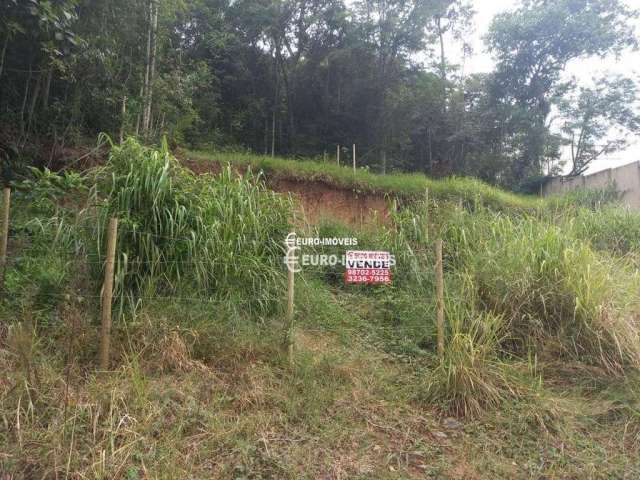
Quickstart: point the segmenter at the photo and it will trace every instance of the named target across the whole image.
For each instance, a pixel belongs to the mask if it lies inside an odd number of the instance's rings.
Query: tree
[[[437,67],[440,72],[441,79],[446,83],[447,77],[447,64],[445,50],[445,34],[450,33],[455,40],[462,41],[464,51],[469,52],[471,48],[469,44],[464,40],[464,36],[471,28],[471,20],[475,12],[470,4],[461,0],[440,0],[437,5],[433,16],[434,32],[439,44],[440,56]]]
[[[389,136],[391,130],[387,107],[389,103],[388,94],[396,86],[402,72],[402,65],[407,62],[408,56],[423,49],[425,45],[426,35],[425,26],[434,13],[434,5],[424,0],[362,0],[356,4],[356,20],[360,25],[366,42],[376,53],[377,70],[375,78],[377,90],[375,97],[377,108],[373,122],[374,128],[370,140],[377,143],[383,159],[383,169],[386,169],[386,157],[388,148],[392,140]]]
[[[146,46],[145,74],[143,86],[143,101],[142,130],[144,138],[148,139],[150,131],[153,100],[153,85],[154,87],[158,42],[158,0],[149,0],[148,5],[148,20]]]
[[[496,72],[464,78],[451,60],[447,39],[452,37],[463,42],[473,13],[468,0],[164,0],[6,0],[0,3],[0,138],[18,138],[18,146],[48,153],[28,155],[51,161],[64,146],[104,131],[117,138],[137,134],[147,142],[157,142],[166,134],[172,145],[230,147],[283,155],[315,156],[334,150],[336,145],[358,144],[358,164],[382,170],[418,170],[432,175],[471,174],[492,182],[514,187],[558,156],[563,138],[550,128],[552,107],[573,90],[559,80],[566,62],[582,56],[611,54],[635,43],[628,19],[635,15],[618,0],[525,0],[519,10],[496,18],[487,41],[497,59]],[[632,126],[619,116],[606,118],[571,109],[571,103],[564,104],[566,138],[573,128],[576,169],[597,157],[598,151],[589,148],[610,124]],[[596,108],[606,111],[605,102],[617,109],[614,97],[603,95]],[[611,143],[602,151],[607,152],[622,143]]]
[[[547,120],[551,110],[551,98],[559,85],[560,75],[569,61],[586,56],[616,54],[628,47],[635,47],[637,43],[631,20],[639,14],[629,9],[619,0],[527,0],[515,11],[498,15],[493,21],[486,41],[497,62],[491,93],[496,103],[502,106],[507,135],[517,142],[515,149],[518,153],[513,160],[509,181],[516,183],[530,175],[539,174],[547,147],[548,129]]]
[[[565,120],[562,130],[566,143],[570,146],[571,160],[571,170],[569,175],[580,175],[596,160],[603,155],[610,154],[625,148],[628,144],[629,133],[634,134],[640,133],[640,116],[637,112],[638,91],[634,80],[622,77],[602,78],[595,82],[595,86],[578,88],[561,100],[558,105],[560,113]]]
[[[14,75],[3,80],[4,86],[1,91],[3,97],[0,101],[10,101],[11,96],[22,99],[20,103],[13,103],[12,108],[18,119],[21,137],[20,143],[25,143],[37,118],[39,103],[43,110],[48,108],[52,79],[54,71],[63,72],[68,68],[72,58],[71,50],[82,42],[73,29],[77,21],[76,0],[62,0],[55,2],[32,0],[28,2],[10,0],[0,5],[0,37],[3,41],[0,53],[0,77],[9,69]],[[22,95],[18,92],[23,87]],[[4,97],[9,92],[9,98]]]

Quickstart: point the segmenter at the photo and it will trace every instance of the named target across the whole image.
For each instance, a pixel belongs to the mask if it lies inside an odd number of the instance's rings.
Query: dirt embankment
[[[275,191],[283,193],[291,193],[298,201],[307,222],[317,224],[324,220],[336,220],[354,226],[372,225],[387,221],[389,214],[388,202],[382,194],[356,192],[350,189],[339,188],[323,182],[313,181],[308,182],[288,179],[274,179],[267,181],[268,186]]]
[[[265,175],[266,183],[269,188],[277,192],[285,194],[290,193],[297,201],[301,213],[309,224],[317,224],[325,220],[334,220],[356,227],[386,223],[389,217],[389,200],[383,193],[361,192],[348,188],[339,187],[322,181],[314,180],[302,180],[273,175]],[[182,159],[181,162],[196,173],[220,173],[222,166],[217,163],[205,163]],[[244,168],[234,167],[240,173],[244,173]]]

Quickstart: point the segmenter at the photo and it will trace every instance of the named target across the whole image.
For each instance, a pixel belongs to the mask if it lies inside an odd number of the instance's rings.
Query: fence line
[[[68,299],[73,296],[77,298],[92,298],[101,300],[101,320],[99,358],[100,369],[104,371],[109,368],[110,348],[110,341],[112,326],[112,310],[115,266],[117,261],[118,218],[112,217],[109,222],[106,238],[107,242],[105,255],[83,252],[84,256],[101,258],[95,261],[84,259],[84,263],[105,265],[101,295],[82,294],[78,292],[55,293],[51,292],[38,292],[38,295]],[[441,359],[444,352],[444,281],[442,269],[442,239],[435,241],[436,249],[436,305],[437,321],[436,325],[438,350]],[[294,299],[295,271],[291,268],[287,268],[287,292],[285,332],[285,344],[290,363],[293,363],[295,318],[294,311],[295,306]],[[3,222],[0,243],[0,286],[7,262],[7,246],[9,238],[16,239],[25,236],[9,235],[9,213],[10,189],[5,188],[2,215]],[[163,300],[197,302],[211,304],[220,303],[220,299],[211,298],[152,295],[131,295],[132,300]],[[140,260],[135,258],[130,261],[131,265],[187,264],[194,265],[211,263],[199,260]],[[162,235],[125,227],[119,231],[171,240],[184,240],[191,241],[195,237],[177,237]],[[343,277],[345,272],[319,268],[301,268],[300,272],[338,277]],[[75,224],[68,224],[74,228],[84,228],[95,233],[99,228]],[[353,165],[355,170],[355,145],[354,145]],[[127,298],[126,294],[119,294],[118,298]],[[386,327],[391,331],[396,331],[397,327]],[[32,282],[33,287],[42,288],[37,284]],[[252,257],[234,256],[240,259]],[[428,199],[428,190],[425,195]],[[339,146],[337,151],[339,156]]]

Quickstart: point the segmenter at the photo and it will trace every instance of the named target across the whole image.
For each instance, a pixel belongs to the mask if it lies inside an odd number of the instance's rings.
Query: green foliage
[[[636,318],[639,286],[635,258],[640,221],[636,214],[605,203],[614,197],[608,190],[546,200],[509,194],[477,181],[462,179],[434,180],[418,175],[378,175],[336,167],[321,169],[319,164],[233,154],[215,157],[249,169],[243,177],[227,165],[219,175],[194,175],[169,154],[166,147],[150,148],[130,139],[112,147],[108,164],[81,178],[40,171],[16,195],[38,220],[16,222],[17,233],[30,248],[15,244],[22,258],[8,270],[6,287],[12,300],[2,302],[0,313],[19,312],[20,318],[35,317],[38,326],[51,325],[61,328],[58,317],[76,299],[97,297],[101,280],[105,226],[109,216],[119,217],[117,286],[120,301],[131,299],[137,308],[121,310],[123,322],[115,322],[114,345],[131,370],[129,381],[135,407],[142,410],[151,400],[144,368],[156,368],[166,373],[217,366],[222,369],[244,368],[248,358],[264,358],[268,368],[279,369],[266,382],[277,382],[292,374],[292,391],[302,394],[306,388],[316,393],[301,400],[285,396],[272,401],[295,425],[323,424],[322,412],[334,405],[334,391],[316,399],[323,389],[351,387],[351,376],[333,365],[334,356],[317,362],[316,351],[336,343],[349,352],[361,348],[384,358],[384,364],[407,375],[388,387],[392,398],[406,395],[458,415],[478,416],[485,411],[532,400],[532,417],[547,415],[534,398],[542,387],[536,362],[571,362],[586,371],[626,374],[640,366],[640,330]],[[282,242],[289,230],[290,202],[266,190],[258,168],[273,176],[320,179],[354,190],[390,193],[390,222],[362,232],[336,222],[325,222],[310,230],[310,235],[359,238],[358,248],[389,249],[398,259],[392,286],[365,287],[344,285],[338,269],[310,270],[296,277],[296,364],[291,374],[279,352],[280,325],[268,318],[283,302]],[[445,238],[446,348],[442,361],[435,357],[433,239]],[[97,300],[88,302],[86,318],[96,318]],[[88,358],[94,354],[88,347],[82,354]]]
[[[579,188],[563,194],[550,196],[545,200],[546,206],[545,210],[561,214],[566,214],[567,210],[573,211],[574,208],[581,207],[593,210],[597,210],[608,205],[614,205],[618,203],[620,199],[620,193],[614,184],[610,184],[605,187],[599,189]]]
[[[71,194],[81,195],[87,192],[88,188],[82,175],[76,172],[65,172],[61,174],[52,172],[46,167],[41,170],[37,168],[31,167],[29,168],[32,178],[28,178],[17,184],[18,189],[26,192],[35,199],[41,199],[48,198],[54,201]]]
[[[99,246],[103,240],[103,230],[109,216],[116,216],[119,220],[118,247],[118,288],[121,295],[131,292],[139,294],[165,291],[191,292],[218,298],[242,297],[248,310],[270,311],[280,290],[283,274],[281,245],[288,231],[290,208],[286,200],[266,190],[258,178],[249,173],[244,178],[238,177],[228,168],[218,176],[196,176],[179,165],[164,146],[159,150],[145,147],[130,138],[121,146],[113,146],[107,164],[96,172],[106,195],[97,230]]]
[[[422,391],[420,395],[423,400],[439,404],[446,410],[456,415],[473,417],[498,406],[507,400],[513,400],[523,394],[523,389],[513,374],[509,374],[508,366],[500,360],[499,355],[504,325],[503,318],[489,313],[473,313],[448,302],[447,317],[450,326],[447,345],[444,356],[432,372],[424,372],[425,378],[421,379]]]
[[[46,196],[44,201],[25,209],[28,218],[17,215],[12,218],[14,237],[20,238],[17,249],[9,256],[10,260],[4,275],[4,290],[6,294],[2,300],[2,308],[15,312],[17,318],[30,318],[40,325],[55,324],[58,320],[55,309],[65,300],[73,283],[86,278],[82,262],[74,262],[74,253],[79,254],[82,250],[82,240],[77,231],[61,210],[52,207],[50,200]],[[29,205],[19,197],[13,201],[16,208]]]
[[[628,137],[640,131],[640,116],[636,114],[634,106],[638,97],[635,81],[619,76],[618,77],[598,79],[594,87],[581,87],[571,94],[564,97],[558,102],[558,107],[565,120],[563,131],[566,141],[571,147],[571,168],[570,175],[581,175],[595,160],[604,155],[610,155],[628,146]],[[616,135],[610,134],[615,129]]]
[[[345,163],[352,159],[350,145],[357,144],[357,164],[378,171],[417,171],[439,176],[470,175],[523,192],[529,178],[560,171],[560,146],[569,139],[574,140],[576,172],[603,154],[623,147],[624,139],[604,140],[613,124],[637,130],[637,119],[629,107],[635,97],[633,81],[608,81],[572,97],[570,85],[559,81],[564,66],[574,58],[615,54],[636,43],[632,25],[637,13],[619,0],[532,0],[495,18],[487,38],[498,65],[493,73],[466,75],[454,61],[448,37],[456,39],[467,53],[474,12],[470,0],[391,0],[380,2],[328,0],[298,1],[125,0],[97,1],[61,0],[8,0],[0,4],[0,132],[29,164],[56,166],[74,157],[72,147],[104,131],[117,138],[131,135],[153,143],[166,136],[171,146],[184,145],[194,148],[235,148],[245,151],[314,158],[331,157],[340,145]],[[565,138],[549,129],[548,117],[555,102],[565,118]],[[419,63],[412,60],[418,51],[425,58]]]
[[[241,166],[250,166],[256,171],[260,171],[276,179],[281,177],[309,181],[323,181],[339,187],[349,188],[356,191],[387,193],[399,197],[415,197],[423,200],[427,189],[432,199],[455,201],[461,200],[467,205],[484,204],[496,209],[531,210],[543,203],[533,196],[517,195],[487,184],[477,179],[466,177],[451,177],[438,180],[419,174],[399,174],[379,175],[364,169],[357,169],[355,176],[351,167],[339,166],[334,163],[323,163],[311,161],[296,161],[278,157],[272,157],[238,153],[189,151],[188,156],[203,163],[217,162],[223,165],[229,164]]]
[[[599,255],[590,248],[589,244],[575,237],[563,227],[540,222],[533,217],[513,218],[489,212],[477,212],[473,215],[462,213],[450,223],[445,233],[445,241],[451,253],[450,260],[456,268],[465,269],[471,276],[481,303],[486,310],[504,317],[508,330],[508,341],[503,345],[510,350],[522,354],[532,347],[540,351],[555,344],[560,353],[619,372],[626,366],[637,368],[640,364],[639,329],[634,316],[637,300],[638,277],[629,262]]]
[[[561,0],[550,2],[543,0],[526,1],[514,11],[500,14],[494,18],[486,39],[489,49],[497,61],[496,70],[491,80],[491,100],[503,129],[503,148],[513,152],[508,173],[511,184],[516,185],[524,181],[528,176],[542,173],[543,160],[558,160],[560,141],[549,129],[547,123],[552,104],[566,93],[567,84],[560,83],[561,74],[569,61],[588,55],[604,56],[638,44],[630,19],[637,16],[637,12],[629,9],[621,0]],[[574,154],[581,155],[580,150],[588,152],[587,146],[594,138],[588,139],[586,145],[576,138]],[[577,158],[578,172],[584,159]],[[580,111],[588,115],[587,109],[580,107]],[[617,103],[610,98],[611,106]],[[598,120],[594,117],[589,122]]]
[[[620,256],[628,254],[635,255],[640,251],[640,214],[633,210],[610,206],[607,206],[596,210],[584,209],[577,210],[574,218],[568,218],[566,224],[575,232],[576,238],[588,239],[593,247],[598,250]]]

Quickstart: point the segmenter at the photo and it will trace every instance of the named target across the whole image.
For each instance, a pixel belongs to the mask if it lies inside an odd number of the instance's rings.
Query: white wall
[[[580,188],[589,188],[593,189],[604,188],[612,182],[621,194],[621,200],[623,204],[635,209],[640,209],[640,162],[634,162],[620,167],[604,170],[590,175],[574,177],[570,178],[558,177],[552,179],[546,183],[542,190],[544,196],[566,192]]]

